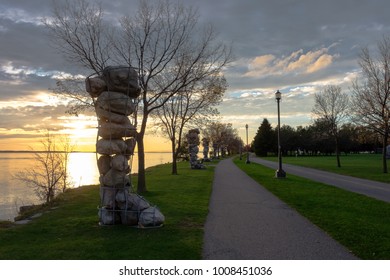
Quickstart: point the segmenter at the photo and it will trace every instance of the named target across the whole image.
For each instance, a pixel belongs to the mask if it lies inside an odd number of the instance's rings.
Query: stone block
[[[121,209],[131,210],[139,212],[150,207],[150,205],[148,201],[141,196],[135,193],[130,193],[126,190],[119,190],[117,193],[116,197],[116,201],[117,201],[120,208]]]
[[[86,91],[94,98],[98,97],[102,92],[107,90],[107,86],[105,81],[102,77],[98,76],[96,77],[87,77],[85,81],[86,87]]]
[[[100,121],[105,122],[109,122],[121,124],[125,124],[125,123],[129,122],[129,120],[127,116],[108,111],[98,106],[96,106],[95,109],[96,114]]]
[[[99,173],[103,175],[107,173],[110,170],[111,166],[111,162],[112,158],[111,157],[107,155],[102,155],[104,156],[100,156],[97,162]]]
[[[101,187],[100,190],[100,196],[101,206],[105,208],[114,209],[115,209],[116,205],[116,199],[115,201],[117,191],[115,188],[107,187]]]
[[[138,73],[134,68],[125,66],[118,66],[112,67],[106,67],[103,71],[103,75],[107,85],[107,88],[111,91],[115,91],[120,92],[127,95],[132,98],[136,98],[140,95],[141,91],[138,82]]]
[[[117,224],[121,222],[120,216],[118,212],[113,210],[104,208],[100,208],[98,213],[101,225],[112,225]]]
[[[111,165],[112,168],[118,171],[123,172],[129,173],[130,172],[129,168],[130,169],[128,162],[128,160],[126,156],[118,154],[119,155],[116,155],[112,158]]]
[[[127,146],[124,140],[120,139],[115,139],[109,140],[103,139],[99,139],[96,145],[96,149],[97,153],[104,155],[122,154],[126,152]]]
[[[104,139],[108,140],[111,139],[118,139],[124,137],[135,137],[137,132],[136,133],[136,128],[130,123],[125,124],[107,123],[100,123],[99,126],[98,131],[98,135]],[[127,146],[125,142],[126,147],[125,152],[127,148]]]
[[[132,99],[129,97],[119,92],[111,91],[103,91],[97,99],[96,104],[96,106],[101,108],[107,111],[116,113],[118,114],[127,116],[133,113],[135,109],[135,105]]]
[[[105,187],[106,186],[119,188],[121,187],[125,187],[130,185],[130,181],[129,177],[126,172],[121,172],[111,168],[107,173],[103,176],[102,181]]]
[[[141,212],[139,218],[139,225],[143,226],[144,227],[150,227],[159,226],[163,224],[165,220],[165,219],[164,215],[160,212],[158,208],[154,207],[149,207]]]

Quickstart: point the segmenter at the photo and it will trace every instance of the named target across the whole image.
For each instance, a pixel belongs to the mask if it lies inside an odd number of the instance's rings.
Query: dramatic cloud
[[[388,14],[390,3],[386,0],[367,1],[363,0],[294,1],[242,0],[200,0],[192,2],[182,1],[199,9],[199,24],[208,23],[213,24],[222,42],[233,45],[235,60],[224,72],[229,84],[223,103],[219,108],[224,121],[232,122],[243,134],[243,128],[248,121],[251,138],[264,117],[275,123],[275,106],[274,93],[278,88],[283,93],[282,106],[282,119],[284,123],[292,125],[307,124],[311,121],[311,109],[313,105],[313,94],[328,84],[338,84],[346,91],[359,72],[357,61],[358,55],[362,47],[374,48],[383,35],[390,35],[390,18]],[[32,133],[47,124],[57,129],[68,129],[80,120],[72,119],[64,119],[66,109],[60,101],[47,97],[56,80],[62,76],[88,75],[88,71],[66,61],[61,53],[52,47],[41,19],[50,16],[53,0],[32,0],[26,1],[0,0],[0,137],[10,137],[12,131],[20,136],[24,133]],[[117,19],[124,15],[132,15],[137,9],[139,0],[103,0],[101,3],[107,19]]]
[[[0,127],[6,130],[11,130],[15,129],[28,131],[35,130],[48,130],[46,129],[57,131],[63,129],[63,122],[61,118],[64,116],[65,108],[62,104],[62,106],[45,105],[43,106],[31,105],[21,106],[16,107],[12,106],[4,107],[0,109]]]
[[[302,49],[295,51],[286,57],[277,58],[277,57],[271,54],[259,56],[250,61],[248,65],[248,72],[244,74],[244,76],[251,77],[262,77],[272,75],[284,75],[295,74],[293,75],[302,74],[313,73],[330,66],[333,60],[333,57],[337,57],[337,55],[332,56],[327,53],[329,49],[323,48],[316,51],[309,51],[304,53]]]

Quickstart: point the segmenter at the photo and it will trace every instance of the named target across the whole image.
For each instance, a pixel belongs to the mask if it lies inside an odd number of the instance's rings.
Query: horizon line
[[[0,150],[0,153],[47,153],[47,151],[42,151],[36,150],[38,151],[30,150]],[[171,153],[171,151],[145,151],[145,153]],[[96,151],[72,151],[69,153],[96,153]],[[66,151],[52,151],[55,153],[63,153]],[[135,151],[134,154],[137,154],[138,152],[139,151]]]

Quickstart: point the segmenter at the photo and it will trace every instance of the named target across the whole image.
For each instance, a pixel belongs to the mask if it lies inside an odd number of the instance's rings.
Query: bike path
[[[387,202],[390,202],[390,184],[358,178],[349,176],[341,175],[316,169],[304,167],[288,164],[283,164],[282,167],[287,174],[291,174],[307,178],[312,180],[341,188],[349,191],[354,192],[361,194],[380,200]],[[255,157],[251,157],[250,161],[261,164],[268,167],[272,168],[276,170],[278,167],[278,163],[270,161]]]
[[[231,159],[225,159],[218,164],[215,171],[212,194],[210,198],[209,211],[205,226],[203,253],[203,259],[225,260],[249,260],[262,259],[285,260],[312,260],[357,259],[354,255],[323,231],[256,182],[234,164]]]

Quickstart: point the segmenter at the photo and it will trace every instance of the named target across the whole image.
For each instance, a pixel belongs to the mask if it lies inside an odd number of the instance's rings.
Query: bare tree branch
[[[84,0],[77,0],[71,1],[67,0],[65,1],[55,1],[52,12],[52,17],[43,19],[43,22],[49,31],[54,46],[68,58],[72,62],[78,63],[82,66],[92,70],[97,74],[104,69],[110,59],[110,50],[112,43],[108,38],[109,31],[106,24],[103,21],[103,12],[100,5],[91,4]]]
[[[48,203],[52,202],[57,193],[65,191],[70,185],[69,177],[67,173],[67,166],[70,152],[72,151],[74,146],[71,144],[68,137],[61,138],[59,144],[56,138],[48,132],[41,141],[41,151],[34,153],[34,167],[32,170],[31,168],[19,171],[14,174],[13,178],[26,184],[27,187],[32,188],[38,197],[40,199]]]
[[[138,69],[140,78],[139,82],[142,90],[139,102],[137,115],[141,120],[135,120],[139,125],[137,136],[138,150],[138,192],[146,192],[145,171],[145,158],[144,137],[149,116],[154,111],[161,107],[176,95],[213,76],[218,76],[226,65],[231,61],[231,50],[217,40],[217,36],[212,27],[202,29],[198,23],[198,11],[192,7],[168,0],[160,0],[156,2],[141,0],[138,11],[131,17],[121,17],[119,26],[113,26],[112,22],[104,20],[104,13],[99,5],[90,4],[85,0],[67,0],[61,5],[57,2],[53,11],[53,18],[47,19],[45,23],[57,48],[70,60],[98,74],[110,63],[117,63],[121,65],[127,65]]]
[[[153,112],[153,116],[157,117],[156,126],[162,129],[163,134],[167,135],[171,142],[172,162],[172,174],[177,174],[177,163],[178,155],[181,149],[182,143],[183,132],[186,127],[202,122],[204,123],[219,113],[214,107],[220,103],[227,86],[226,80],[222,77],[217,77],[210,77],[210,79],[186,89],[172,97],[170,100],[164,103]]]
[[[381,135],[383,147],[383,172],[387,174],[386,147],[388,143],[390,120],[390,105],[389,101],[390,95],[390,73],[389,69],[390,61],[390,37],[384,37],[378,43],[377,50],[378,48],[377,57],[374,57],[367,48],[362,49],[359,59],[359,64],[362,69],[362,74],[359,80],[357,80],[352,84],[354,98],[353,101],[353,109],[355,116],[355,120],[359,123],[365,125],[369,129]]]
[[[328,135],[334,138],[335,142],[336,153],[337,161],[337,166],[341,168],[340,158],[339,135],[339,131],[343,122],[349,117],[350,100],[347,94],[343,93],[340,86],[330,85],[325,87],[320,93],[315,94],[315,103],[314,107],[312,111],[328,128]]]

